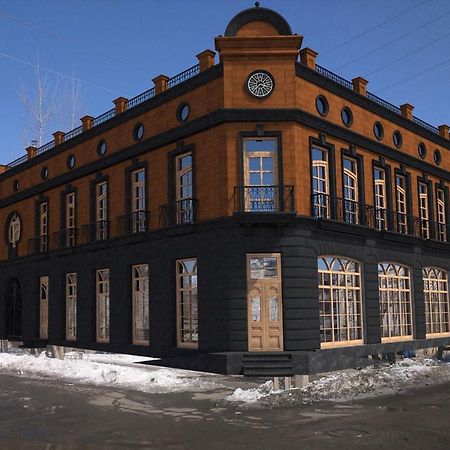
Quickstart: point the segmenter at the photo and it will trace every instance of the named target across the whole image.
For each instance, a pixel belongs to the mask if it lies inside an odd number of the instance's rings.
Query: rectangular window
[[[75,227],[76,213],[76,195],[74,191],[70,193],[66,194],[65,215],[65,243],[67,247],[71,247],[76,245],[76,231]]]
[[[386,175],[385,170],[378,168],[374,168],[374,185],[375,217],[374,215],[376,229],[381,230],[387,230],[387,205],[386,182]]]
[[[329,218],[330,216],[329,180],[328,175],[329,171],[328,162],[328,152],[325,150],[317,148],[312,148],[312,174],[313,216],[319,218]]]
[[[448,293],[448,276],[446,271],[438,268],[430,267],[425,267],[422,269],[424,288],[426,327],[426,337],[431,337],[450,334],[450,329],[449,325],[450,319],[450,305]]]
[[[147,264],[143,264],[141,265],[134,265],[132,268],[132,293],[133,303],[132,307],[133,311],[133,344],[140,345],[148,345],[149,341],[149,269]]]
[[[437,206],[437,231],[436,235],[437,239],[443,241],[447,241],[447,234],[446,215],[446,211],[445,190],[437,188],[436,192],[437,202],[436,208]]]
[[[428,239],[430,236],[429,215],[428,196],[428,186],[424,183],[420,182],[418,186],[419,192],[419,202],[420,224],[420,231],[421,237]]]
[[[408,233],[408,227],[407,204],[407,199],[406,180],[405,176],[401,175],[396,175],[396,198],[397,210],[396,214],[397,218],[396,225],[397,223],[397,231],[401,233]]]
[[[40,339],[48,339],[48,317],[49,283],[49,276],[42,276],[39,280],[39,301],[40,299],[39,308],[40,313],[39,316],[40,319],[39,324],[39,335]]]
[[[48,202],[46,201],[39,204],[39,251],[42,253],[48,252]]]
[[[345,157],[343,160],[343,189],[344,203],[343,207],[344,217],[344,221],[348,223],[353,223],[355,224],[359,223],[359,212],[358,171],[357,162],[353,159]]]
[[[96,326],[97,342],[109,342],[110,324],[110,308],[109,285],[109,269],[101,269],[96,271],[96,322]]]
[[[195,218],[193,199],[193,178],[192,153],[186,153],[176,157],[175,162],[176,201],[175,212],[175,223],[179,224],[182,223],[193,223]]]
[[[198,348],[198,310],[197,287],[197,260],[194,258],[179,260],[176,262],[177,284],[176,290],[177,312],[177,341],[178,347]]]
[[[103,240],[108,238],[108,185],[106,181],[97,183],[96,188],[96,217],[95,236],[96,240]]]
[[[77,273],[67,273],[65,277],[66,291],[66,340],[76,340],[77,332]]]
[[[139,169],[132,172],[132,185],[131,189],[132,197],[131,201],[132,205],[131,212],[132,212],[131,223],[131,230],[133,233],[146,231],[147,225],[147,221],[145,213],[146,208],[145,181],[145,169]]]

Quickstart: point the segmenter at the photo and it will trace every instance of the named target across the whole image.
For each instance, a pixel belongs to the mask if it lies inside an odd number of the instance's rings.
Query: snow
[[[323,376],[302,388],[295,388],[283,391],[274,391],[272,381],[267,382],[255,388],[245,390],[240,388],[236,389],[226,400],[232,402],[248,404],[262,403],[271,406],[285,406],[295,404],[306,404],[329,400],[345,400],[385,394],[401,391],[406,388],[421,385],[450,381],[450,363],[428,358],[417,358],[415,359],[405,359],[389,366],[369,367],[359,370],[349,370],[330,373]]]
[[[84,354],[77,352],[69,352],[64,360],[48,357],[44,351],[37,357],[22,353],[0,353],[0,371],[7,373],[13,373],[30,377],[60,379],[73,382],[137,390],[149,393],[155,393],[210,390],[221,386],[214,379],[214,375],[191,371],[147,365],[132,365],[137,361],[149,360],[150,358],[125,355],[116,355]]]

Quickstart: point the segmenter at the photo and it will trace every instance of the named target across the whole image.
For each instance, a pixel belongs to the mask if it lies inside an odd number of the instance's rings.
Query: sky
[[[36,66],[39,61],[41,80],[46,83],[48,95],[59,110],[70,111],[63,114],[55,112],[43,136],[43,143],[50,141],[55,130],[68,131],[81,123],[77,119],[85,115],[97,116],[113,107],[112,100],[120,96],[130,98],[152,87],[152,78],[160,74],[172,76],[197,63],[195,55],[208,48],[214,49],[214,37],[223,34],[230,19],[238,12],[254,5],[254,1],[238,0],[0,0],[0,164],[5,164],[24,154],[33,137],[29,125],[29,112],[22,99],[34,100],[36,92]],[[349,80],[360,75],[369,80],[368,90],[396,105],[409,103],[415,106],[414,114],[432,125],[450,124],[450,55],[448,51],[450,42],[450,1],[440,0],[260,0],[261,6],[274,9],[285,17],[294,32],[304,36],[303,45],[319,52],[317,63]],[[75,116],[75,123],[70,116],[71,109]]]

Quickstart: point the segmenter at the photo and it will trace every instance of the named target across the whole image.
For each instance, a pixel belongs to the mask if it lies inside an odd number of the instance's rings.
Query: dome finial
[[[258,1],[255,2],[255,6],[257,9],[260,5],[260,2]]]

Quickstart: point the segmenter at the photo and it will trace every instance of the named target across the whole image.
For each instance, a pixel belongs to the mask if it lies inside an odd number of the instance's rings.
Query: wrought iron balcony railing
[[[67,229],[64,229],[54,233],[53,238],[52,249],[59,249],[75,247],[79,242],[79,230],[76,228],[71,228]]]
[[[29,256],[34,255],[46,253],[49,251],[49,239],[48,235],[43,235],[41,236],[37,236],[28,240],[28,244],[27,253]]]
[[[93,242],[107,240],[110,236],[110,221],[105,220],[98,221],[83,225],[81,229],[81,243],[85,244]]]
[[[235,212],[262,213],[295,212],[294,195],[294,186],[238,186],[234,188],[234,208]]]
[[[150,228],[150,211],[136,211],[129,214],[117,217],[117,235],[119,237],[136,233],[140,233],[148,231]]]
[[[192,224],[197,223],[198,217],[198,208],[199,204],[198,199],[188,198],[186,199],[180,200],[164,205],[160,205],[160,225],[163,227],[180,224]]]
[[[335,197],[325,194],[313,194],[311,200],[312,212],[312,216],[319,219],[334,220],[340,222],[365,226],[376,230],[396,232],[426,239],[433,239],[443,241],[448,241],[449,229],[446,224],[434,222],[403,213],[401,213],[383,208],[379,208],[350,200]]]

